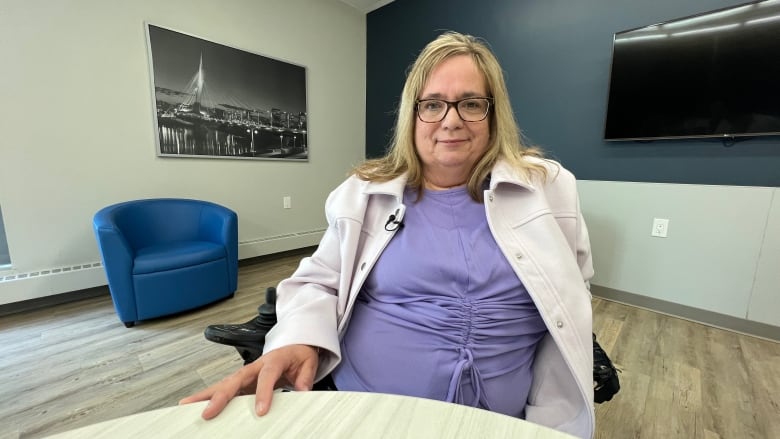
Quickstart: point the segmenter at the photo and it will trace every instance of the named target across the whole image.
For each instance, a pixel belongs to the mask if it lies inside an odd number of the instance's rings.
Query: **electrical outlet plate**
[[[290,196],[286,196],[284,197],[283,198],[283,205],[284,209],[291,209],[291,198]]]
[[[654,218],[651,232],[651,236],[656,237],[666,238],[668,233],[669,219],[661,218]]]

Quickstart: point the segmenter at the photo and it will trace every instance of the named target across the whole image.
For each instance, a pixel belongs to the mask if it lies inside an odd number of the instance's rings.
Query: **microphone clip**
[[[403,220],[399,218],[398,214],[400,209],[397,209],[394,214],[390,215],[384,227],[386,231],[395,231],[399,229],[403,228],[404,224],[403,225]]]

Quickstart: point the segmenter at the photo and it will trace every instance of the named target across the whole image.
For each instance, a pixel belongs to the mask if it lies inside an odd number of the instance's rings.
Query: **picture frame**
[[[221,44],[151,23],[145,23],[153,98],[154,122],[157,157],[172,157],[301,161],[309,161],[307,95],[307,69],[303,66]]]

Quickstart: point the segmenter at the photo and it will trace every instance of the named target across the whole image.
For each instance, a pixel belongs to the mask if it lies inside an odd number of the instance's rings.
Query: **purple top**
[[[408,189],[405,194],[404,227],[398,231],[378,260],[357,298],[348,329],[341,342],[342,361],[332,374],[338,390],[365,391],[409,395],[470,405],[522,418],[532,378],[531,370],[536,346],[547,330],[535,305],[493,238],[487,223],[484,205],[473,201],[464,187],[441,191],[426,191],[421,201],[415,204],[416,193]]]

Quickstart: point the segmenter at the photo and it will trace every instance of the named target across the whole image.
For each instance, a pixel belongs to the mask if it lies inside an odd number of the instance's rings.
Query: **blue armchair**
[[[231,209],[209,202],[184,199],[146,199],[124,202],[105,207],[95,214],[93,224],[115,309],[121,321],[129,328],[139,321],[168,315],[191,309],[232,296],[237,288],[238,255],[237,216]]]

